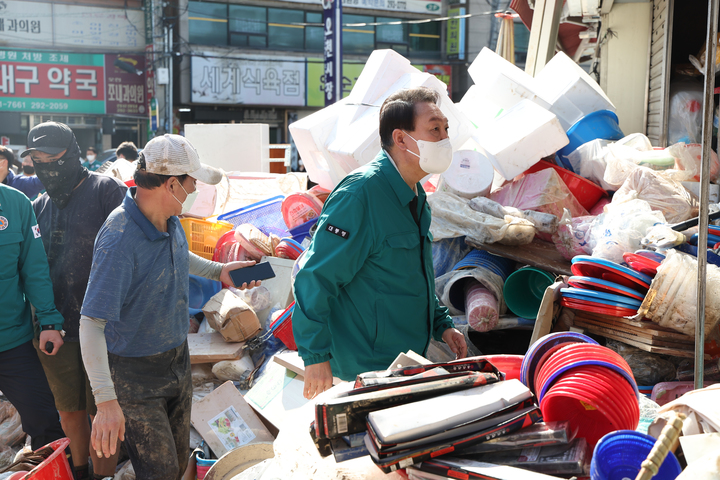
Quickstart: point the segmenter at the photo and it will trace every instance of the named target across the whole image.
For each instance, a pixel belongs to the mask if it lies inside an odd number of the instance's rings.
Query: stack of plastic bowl
[[[510,260],[490,253],[482,250],[475,249],[470,252],[459,262],[452,269],[457,270],[477,268],[484,268],[491,272],[500,276],[504,282],[511,273],[514,263]]]
[[[630,430],[612,432],[601,438],[595,447],[590,470],[590,480],[623,480],[627,478],[632,479],[636,478],[641,468],[641,464],[648,456],[656,441],[653,437],[642,433]],[[658,480],[673,480],[680,474],[682,470],[678,461],[672,452],[669,452],[653,479]]]
[[[624,429],[632,430],[637,427],[640,415],[639,406],[639,392],[630,367],[622,357],[610,349],[600,346],[584,335],[569,332],[545,337],[536,342],[525,357],[521,370],[521,379],[536,395],[545,421],[568,421],[572,429],[577,431],[577,436],[585,438],[592,448],[601,437],[612,431]]]

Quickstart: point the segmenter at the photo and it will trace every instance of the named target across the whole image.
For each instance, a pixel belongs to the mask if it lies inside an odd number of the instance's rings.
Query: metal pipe
[[[706,292],[707,246],[709,203],[709,183],[710,161],[713,121],[715,76],[715,63],[717,43],[718,17],[718,4],[720,0],[708,0],[708,17],[706,47],[705,82],[705,90],[703,106],[703,123],[702,154],[700,178],[700,201],[698,251],[697,314],[695,336],[695,360],[694,377],[695,389],[703,388],[704,380],[704,339]]]

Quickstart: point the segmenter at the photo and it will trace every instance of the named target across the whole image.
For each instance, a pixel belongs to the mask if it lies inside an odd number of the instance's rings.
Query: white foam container
[[[528,100],[523,100],[496,119],[486,128],[478,129],[472,138],[479,146],[483,147],[494,167],[505,179],[509,180],[522,173],[543,158],[554,153],[569,143],[569,140],[556,116],[533,102]]]
[[[441,175],[438,184],[437,190],[452,193],[462,197],[470,199],[480,196],[485,196],[490,192],[495,172],[492,164],[484,151],[480,148],[477,150],[460,150],[454,153],[452,163],[448,170]]]
[[[588,114],[600,110],[608,110],[615,111],[615,107],[599,85],[578,65],[564,53],[558,52],[534,78],[539,94],[549,101],[552,105],[551,111],[557,115],[566,130],[579,119]]]
[[[431,74],[420,72],[405,58],[392,50],[377,50],[371,55],[350,95],[343,100],[290,125],[291,133],[311,179],[325,188],[332,189],[349,173],[373,160],[380,151],[379,124],[379,111],[383,101],[393,93],[405,88],[425,86],[441,94],[437,105],[448,119],[450,130],[450,141],[456,149],[470,138],[474,130],[472,124],[447,95],[447,86]]]

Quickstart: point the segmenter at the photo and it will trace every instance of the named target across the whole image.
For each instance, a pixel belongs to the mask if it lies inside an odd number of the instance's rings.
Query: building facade
[[[36,124],[50,120],[64,122],[72,127],[83,150],[90,146],[110,149],[126,139],[140,144],[147,140],[148,90],[146,71],[152,61],[146,62],[145,13],[142,0],[85,0],[63,1],[1,0],[0,5],[0,133],[3,142],[17,148],[25,146],[27,132]]]
[[[270,143],[290,142],[287,127],[292,122],[324,107],[322,0],[258,0],[200,1],[180,0],[178,31],[182,59],[179,76],[179,109],[181,123],[268,123],[270,127]],[[438,20],[447,13],[447,0],[343,0],[343,94],[349,94],[370,54],[377,49],[394,49],[406,57],[421,70],[435,73],[447,84],[452,85],[451,67],[448,63],[444,40],[446,22]]]

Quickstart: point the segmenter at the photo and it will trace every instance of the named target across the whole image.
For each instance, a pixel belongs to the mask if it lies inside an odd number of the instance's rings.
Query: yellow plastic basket
[[[210,222],[205,220],[189,218],[185,218],[180,220],[182,226],[185,232],[190,251],[208,260],[212,260],[215,248],[218,241],[221,236],[232,229],[233,225],[227,222],[220,221],[218,222]]]

